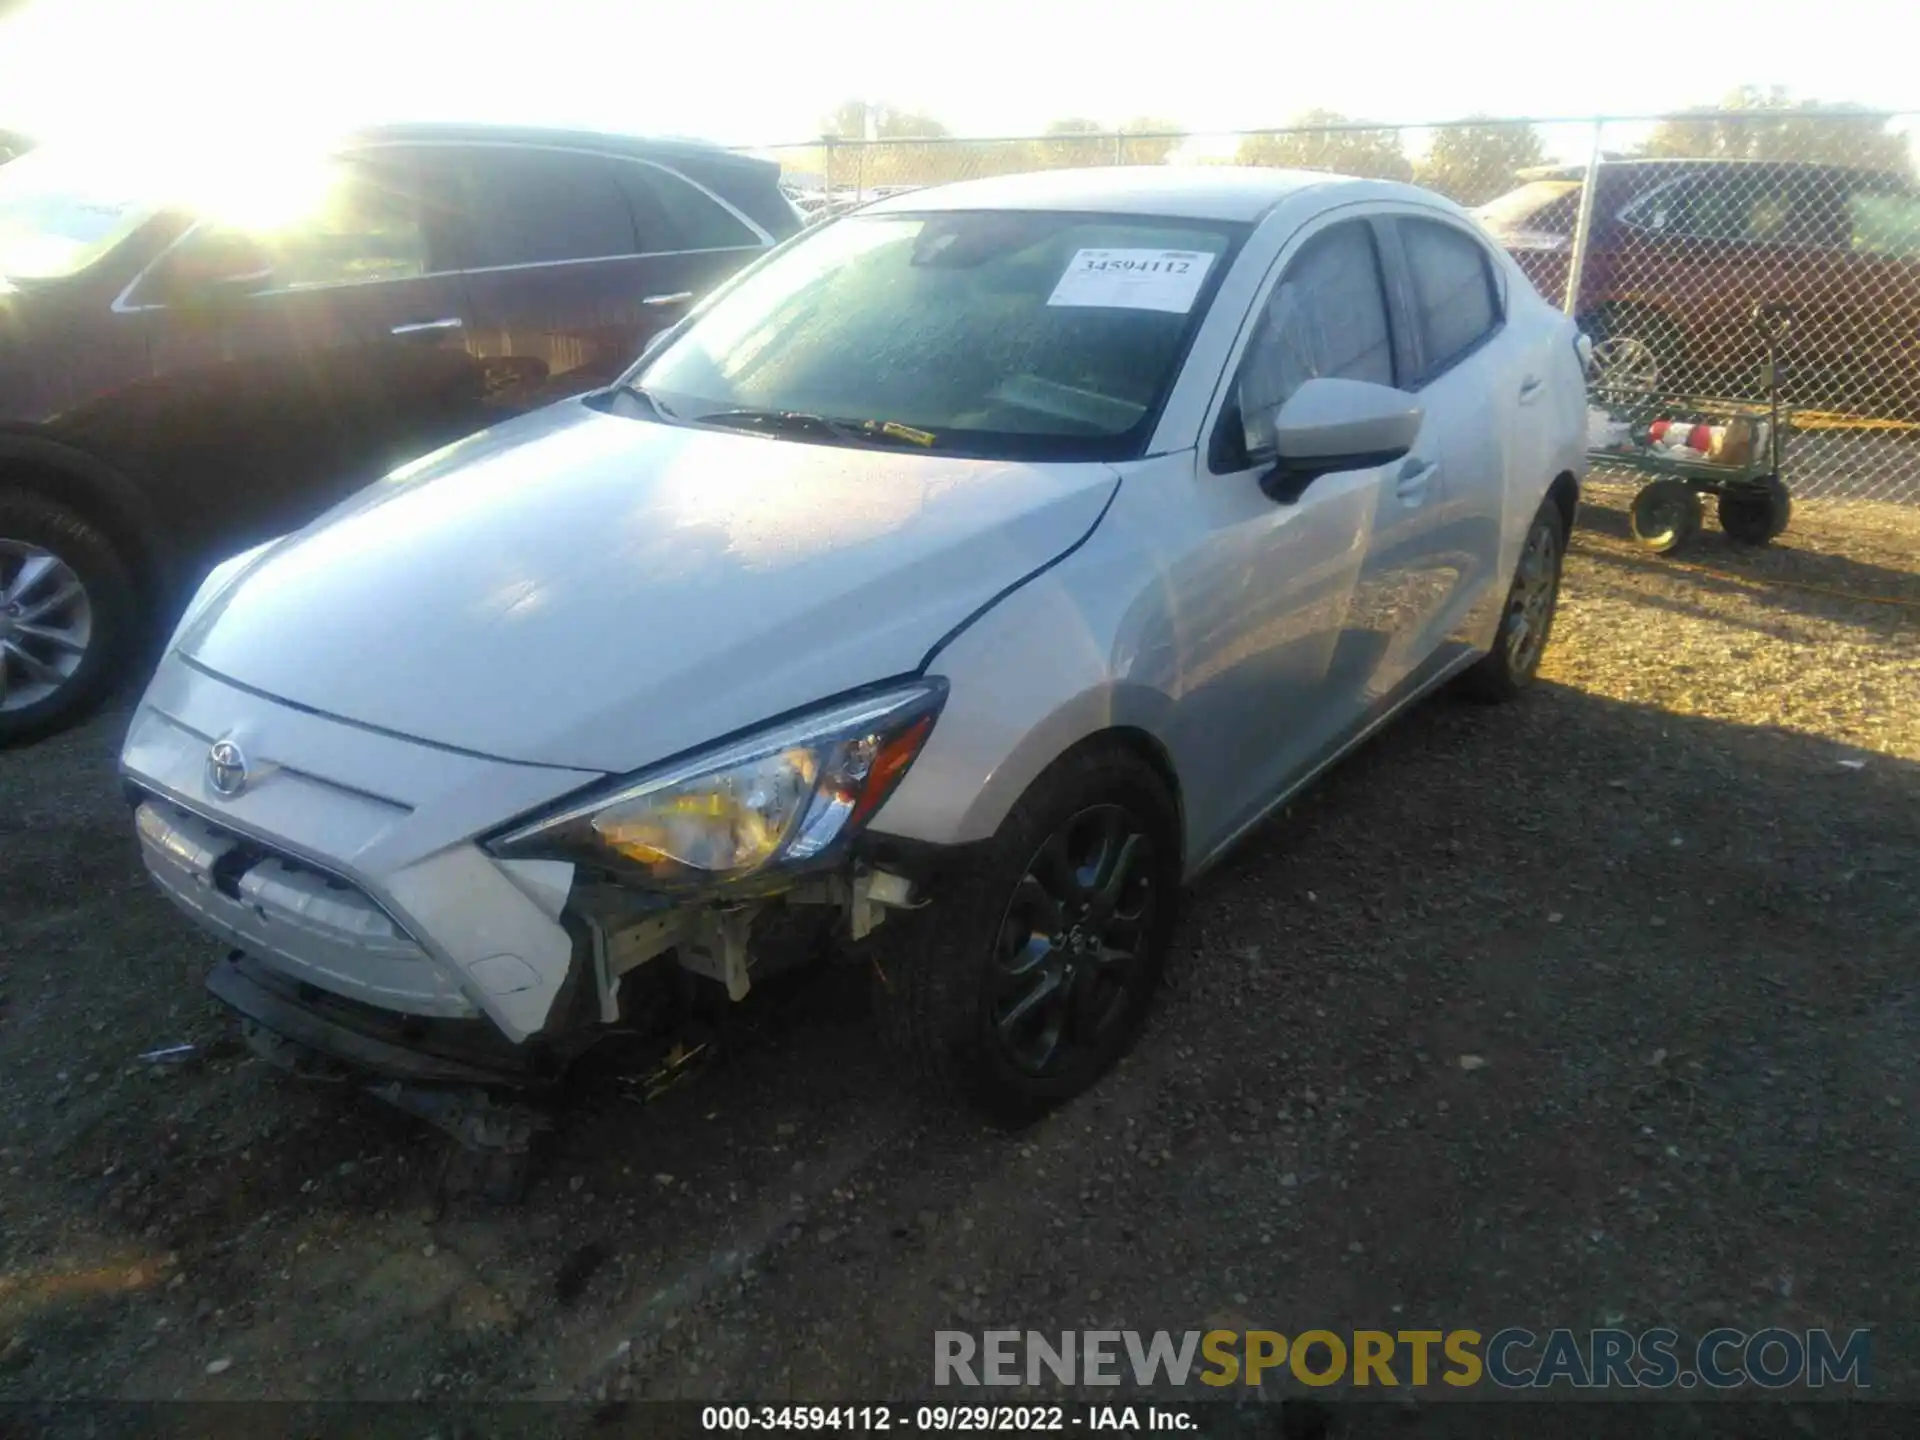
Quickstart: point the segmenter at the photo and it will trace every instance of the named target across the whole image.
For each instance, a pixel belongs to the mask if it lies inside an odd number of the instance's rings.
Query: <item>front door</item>
[[[477,428],[484,420],[481,370],[466,348],[467,307],[464,284],[436,252],[439,223],[422,171],[403,153],[335,162],[320,205],[297,222],[268,231],[244,232],[205,222],[188,234],[136,288],[128,301],[149,311],[153,380],[142,389],[153,441],[146,463],[195,527],[201,550],[212,554],[287,531],[400,463]]]
[[[1230,398],[1198,463],[1191,509],[1198,529],[1168,577],[1182,670],[1174,743],[1187,787],[1195,845],[1208,850],[1258,816],[1276,793],[1298,782],[1359,723],[1366,678],[1389,638],[1356,611],[1370,539],[1388,495],[1389,466],[1323,475],[1290,501],[1272,499],[1261,484],[1273,469],[1270,417],[1307,379],[1327,375],[1393,385],[1395,360],[1376,246],[1368,222],[1353,219],[1317,230],[1281,259],[1236,368]]]

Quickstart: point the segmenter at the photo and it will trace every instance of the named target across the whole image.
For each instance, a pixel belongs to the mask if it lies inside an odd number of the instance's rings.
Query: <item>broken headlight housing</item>
[[[624,877],[650,889],[673,892],[700,891],[830,865],[842,858],[847,844],[883,804],[923,748],[947,694],[944,680],[926,679],[846,700],[622,781],[494,837],[487,848],[501,858],[567,860]]]

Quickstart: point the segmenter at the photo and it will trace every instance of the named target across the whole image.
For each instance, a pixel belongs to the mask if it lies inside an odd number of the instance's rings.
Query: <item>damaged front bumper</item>
[[[506,810],[521,812],[595,777],[453,753],[285,707],[168,658],[134,721],[122,759],[145,864],[164,894],[233,952],[208,978],[212,993],[241,1017],[255,1051],[307,1073],[334,1068],[406,1087],[544,1088],[603,1036],[637,1018],[626,1013],[632,972],[662,958],[715,982],[735,1001],[782,959],[781,939],[844,916],[843,936],[860,940],[892,908],[917,903],[913,882],[866,862],[810,877],[783,893],[731,904],[673,904],[578,875],[570,863],[498,858],[471,841]],[[246,755],[248,782],[236,788],[212,771],[211,748],[224,739]]]

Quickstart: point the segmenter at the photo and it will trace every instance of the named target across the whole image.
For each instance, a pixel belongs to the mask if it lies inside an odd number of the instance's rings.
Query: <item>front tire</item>
[[[86,517],[35,494],[0,493],[0,746],[18,744],[64,728],[89,713],[117,682],[136,619],[135,588],[127,567],[110,539]]]
[[[1698,533],[1701,525],[1699,498],[1683,480],[1663,478],[1644,485],[1631,502],[1629,512],[1630,531],[1638,544],[1655,554],[1668,554],[1682,547]]]
[[[1164,969],[1181,878],[1178,807],[1155,769],[1123,746],[1098,745],[1062,757],[1035,781],[992,838],[927,907],[890,918],[876,966],[875,1006],[883,1037],[925,1087],[940,1095],[958,1095],[1001,1124],[1022,1125],[1088,1088],[1125,1052],[1139,1033]]]
[[[1461,675],[1461,688],[1470,698],[1495,703],[1515,698],[1535,680],[1555,616],[1566,542],[1565,523],[1558,504],[1550,496],[1537,512],[1529,528],[1490,652]]]

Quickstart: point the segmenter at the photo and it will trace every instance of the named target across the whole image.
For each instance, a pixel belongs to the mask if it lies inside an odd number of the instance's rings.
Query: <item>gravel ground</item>
[[[1920,899],[1920,508],[1809,503],[1775,550],[1741,555],[1711,529],[1684,562],[1646,557],[1625,541],[1625,488],[1596,484],[1576,541],[1546,683],[1519,705],[1490,711],[1440,697],[1370,746],[1201,884],[1187,909],[1164,1002],[1135,1053],[1092,1094],[1021,1135],[1002,1134],[914,1101],[872,1054],[857,973],[762,995],[717,1061],[652,1102],[617,1082],[583,1098],[560,1126],[552,1165],[518,1209],[444,1199],[437,1143],[374,1101],[279,1079],[243,1055],[199,982],[214,954],[147,887],[111,777],[124,712],[0,761],[0,1398],[736,1397],[860,1401],[927,1390],[934,1329],[1413,1327],[1876,1326],[1875,1386],[1920,1395],[1920,1271],[1912,1222],[1920,1192]],[[137,1058],[181,1041],[201,1048],[183,1065]]]

